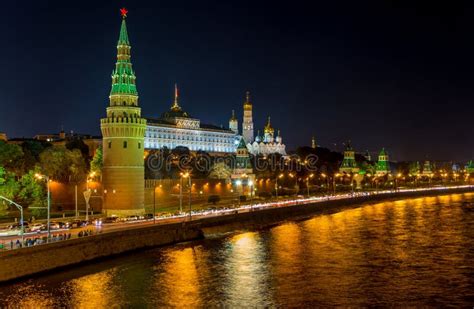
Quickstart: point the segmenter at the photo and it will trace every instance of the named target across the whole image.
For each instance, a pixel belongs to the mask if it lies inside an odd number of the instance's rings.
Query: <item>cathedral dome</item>
[[[268,117],[268,120],[266,125],[264,129],[264,133],[267,134],[273,135],[274,134],[274,130],[272,126],[271,125],[270,117]]]

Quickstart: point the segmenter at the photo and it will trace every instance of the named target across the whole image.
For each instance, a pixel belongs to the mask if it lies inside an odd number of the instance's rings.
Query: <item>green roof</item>
[[[125,18],[123,18],[122,21],[118,43],[117,50],[117,60],[115,68],[112,73],[112,85],[110,94],[113,95],[121,94],[132,95],[138,95],[135,80],[136,82],[136,77],[132,67],[131,58],[129,53],[130,47],[126,24]]]
[[[386,156],[387,154],[385,150],[385,148],[382,148],[381,152],[380,152],[379,156]]]
[[[243,148],[247,149],[247,147],[243,138],[241,138],[239,143],[237,149],[245,149]]]
[[[125,18],[123,18],[122,21],[119,38],[118,43],[118,45],[130,45],[127,30]]]

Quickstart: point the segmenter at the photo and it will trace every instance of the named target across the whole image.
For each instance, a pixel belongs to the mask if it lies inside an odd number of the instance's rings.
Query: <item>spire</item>
[[[230,121],[237,121],[237,119],[235,115],[235,110],[232,110],[232,115]]]
[[[122,20],[120,32],[118,43],[118,45],[130,45],[128,37],[127,29],[126,24],[126,13],[124,16],[122,12]],[[121,12],[123,10],[122,8]]]
[[[267,134],[273,135],[274,134],[274,130],[271,125],[271,119],[269,115],[267,122],[267,123],[264,129],[264,133]]]
[[[138,93],[136,87],[136,77],[132,67],[130,52],[131,48],[129,41],[126,24],[126,17],[128,12],[125,8],[121,9],[122,20],[119,38],[117,45],[117,60],[115,68],[112,73],[112,86],[110,94],[111,98],[111,105],[122,105],[125,101],[127,105],[138,106]],[[137,96],[133,100],[121,98],[117,96],[130,95]],[[115,98],[111,97],[115,96]]]
[[[250,101],[250,93],[248,90],[246,93],[246,99],[244,103],[244,110],[251,110],[252,108],[252,103]]]
[[[181,111],[181,107],[179,105],[179,90],[177,85],[175,82],[175,95],[174,102],[171,108],[171,110],[176,111]]]

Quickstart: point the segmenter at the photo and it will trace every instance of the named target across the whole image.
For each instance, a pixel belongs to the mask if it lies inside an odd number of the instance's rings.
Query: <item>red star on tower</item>
[[[128,17],[127,16],[128,10],[126,8],[122,8],[121,10],[120,8],[121,16],[124,18]]]

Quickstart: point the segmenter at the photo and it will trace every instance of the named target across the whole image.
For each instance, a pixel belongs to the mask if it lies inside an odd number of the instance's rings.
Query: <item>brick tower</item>
[[[138,104],[138,93],[136,87],[136,77],[132,67],[130,52],[131,48],[128,37],[126,24],[127,10],[121,9],[122,21],[117,48],[117,61],[112,74],[112,85],[109,100],[109,105],[106,110],[106,118],[101,119],[101,128],[103,139],[103,179],[104,197],[103,212],[108,216],[114,215],[121,216],[144,214],[144,140],[146,125],[146,119],[141,118],[141,109]]]

